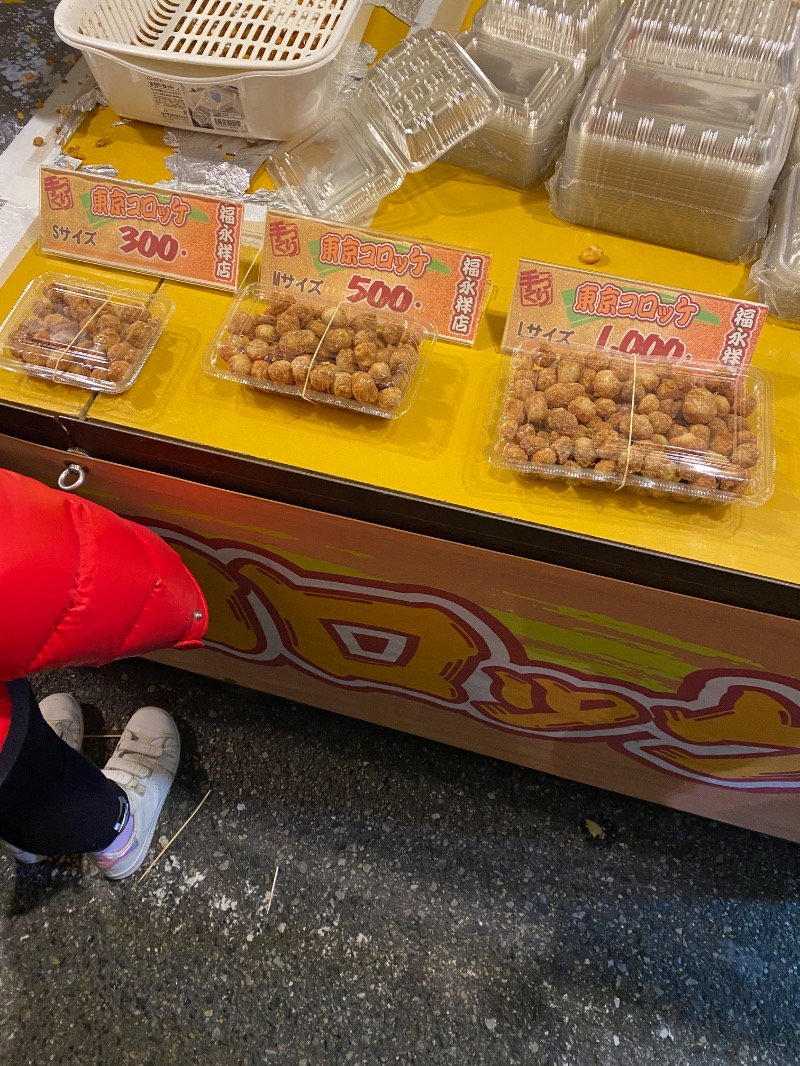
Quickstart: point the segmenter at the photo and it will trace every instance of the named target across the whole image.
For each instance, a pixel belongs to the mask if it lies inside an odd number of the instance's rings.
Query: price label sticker
[[[512,351],[527,340],[581,345],[672,360],[716,364],[736,372],[746,369],[749,364],[768,309],[763,304],[662,286],[649,286],[641,282],[522,258],[519,266],[502,344],[503,351]]]
[[[192,193],[177,192],[53,168],[41,168],[40,203],[41,228],[39,241],[41,252],[229,290],[237,289],[243,204]]]
[[[272,212],[268,213],[260,279],[264,286],[301,294],[322,296],[333,303],[344,300],[373,309],[419,316],[431,322],[440,337],[468,345],[473,345],[488,294],[491,256],[485,253],[343,226],[321,220]]]

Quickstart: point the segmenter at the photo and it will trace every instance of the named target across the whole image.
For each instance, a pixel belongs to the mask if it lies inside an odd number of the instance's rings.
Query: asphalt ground
[[[55,36],[53,28],[53,12],[57,4],[56,0],[0,0],[0,152],[8,146],[34,112],[60,83],[79,57]],[[0,188],[0,199],[4,192]]]
[[[116,733],[139,705],[156,702],[176,715],[185,745],[181,768],[157,834],[163,846],[210,791],[206,802],[145,880],[111,884],[75,857],[26,869],[0,857],[0,1060],[5,1064],[148,1064],[414,1064],[590,1066],[794,1064],[800,1061],[798,909],[799,850],[796,846],[149,663],[133,659],[98,670],[68,670],[36,679],[38,694],[68,689],[84,702],[89,735]],[[84,749],[101,764],[115,740],[89,738]],[[603,831],[592,836],[587,818]]]

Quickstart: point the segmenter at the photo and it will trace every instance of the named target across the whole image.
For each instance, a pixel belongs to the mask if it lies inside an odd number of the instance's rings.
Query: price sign
[[[343,226],[320,220],[271,212],[268,216],[260,277],[262,285],[283,289],[294,294],[321,295],[334,303],[343,300],[373,309],[420,316],[432,322],[440,337],[470,345],[474,342],[487,297],[491,256],[484,253]]]
[[[41,252],[226,289],[236,289],[238,283],[240,239],[243,213],[242,203],[191,193],[177,192],[53,168],[42,168],[40,195],[41,232],[39,240]]]
[[[661,286],[647,286],[642,282],[525,259],[520,261],[503,340],[503,350],[511,351],[527,340],[574,344],[661,358],[717,364],[734,371],[748,367],[768,309],[761,304]]]

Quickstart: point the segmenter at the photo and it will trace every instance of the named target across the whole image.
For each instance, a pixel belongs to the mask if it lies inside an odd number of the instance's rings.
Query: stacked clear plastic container
[[[456,40],[444,31],[423,30],[403,41],[371,67],[362,90],[347,104],[334,109],[327,118],[311,126],[281,146],[267,160],[266,167],[290,205],[298,213],[344,222],[368,221],[382,199],[401,186],[406,174],[424,169],[493,116],[501,106],[501,96]]]
[[[622,0],[542,0],[532,3],[527,0],[488,0],[476,14],[472,27],[457,40],[502,95],[503,105],[498,114],[449,153],[446,160],[524,190],[539,184],[545,179],[563,147],[571,111],[584,84],[586,72],[596,66]]]
[[[607,62],[591,79],[572,118],[565,153],[550,184],[553,212],[568,221],[725,260],[752,261],[767,228],[769,198],[787,155],[797,113],[794,95],[798,83],[799,11],[789,0],[712,0],[704,3],[699,0],[640,0],[622,15],[605,52]]]
[[[598,63],[616,18],[624,0],[487,0],[474,16],[473,29],[503,40],[574,58],[582,56],[586,70],[591,71]]]
[[[795,165],[781,187],[776,205],[775,218],[764,246],[761,258],[753,266],[750,273],[751,293],[766,304],[774,315],[787,321],[800,322],[800,165]]]
[[[627,58],[665,69],[693,71],[760,84],[796,88],[800,82],[800,33],[796,0],[636,0],[621,18],[604,51],[606,61]]]

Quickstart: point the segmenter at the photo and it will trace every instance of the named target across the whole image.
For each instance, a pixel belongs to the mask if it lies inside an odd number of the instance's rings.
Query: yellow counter
[[[755,363],[771,373],[775,388],[776,491],[765,507],[706,508],[522,479],[489,466],[489,409],[501,360],[499,345],[519,257],[524,256],[578,267],[578,253],[589,244],[599,244],[605,252],[597,270],[650,282],[727,295],[743,295],[747,268],[565,225],[550,213],[544,188],[522,193],[442,163],[407,179],[401,189],[383,203],[374,221],[375,229],[475,248],[493,253],[493,292],[474,348],[438,343],[411,410],[393,423],[265,394],[206,376],[201,366],[204,354],[228,306],[228,295],[170,282],[163,285],[178,305],[175,316],[136,384],[121,397],[99,397],[87,408],[85,394],[0,373],[0,397],[138,430],[435,500],[796,584],[800,584],[800,449],[794,433],[800,411],[800,333],[769,318],[757,348]],[[167,177],[162,129],[136,123],[114,126],[116,116],[108,108],[95,111],[73,142],[89,162],[113,162],[121,177],[152,181]],[[32,251],[2,294],[7,303],[46,264]],[[383,46],[402,31],[386,12],[377,12],[370,30]],[[109,136],[113,143],[97,148],[96,142]]]

